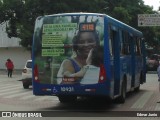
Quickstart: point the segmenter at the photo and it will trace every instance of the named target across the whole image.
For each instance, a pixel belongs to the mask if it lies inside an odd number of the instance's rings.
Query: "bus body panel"
[[[63,14],[51,15],[37,18],[35,26],[35,30],[33,40],[32,58],[33,62],[33,95],[53,95],[57,96],[62,95],[90,96],[106,96],[112,98],[112,99],[116,97],[121,95],[122,83],[126,79],[126,91],[128,92],[137,87],[141,84],[145,82],[145,50],[144,43],[141,43],[141,55],[136,56],[135,41],[142,38],[142,33],[135,29],[109,16],[103,14],[85,13],[71,13],[67,14]],[[95,29],[98,30],[100,39],[100,46],[103,47],[103,56],[104,54],[103,63],[104,69],[103,74],[105,71],[105,80],[101,82],[84,84],[59,84],[55,81],[57,72],[62,64],[62,60],[63,60],[71,55],[73,45],[70,40],[77,31],[90,32]],[[121,50],[123,46],[123,41],[124,33],[128,35],[128,40],[131,40],[128,44],[130,54],[122,55]],[[85,28],[87,25],[91,25],[91,28]],[[92,20],[98,26],[94,26]],[[110,45],[110,41],[111,37],[113,40]],[[142,74],[143,80],[140,80]],[[82,31],[84,27],[86,31]],[[66,80],[69,81],[72,77]],[[112,53],[110,48],[110,47],[112,48]],[[79,22],[74,22],[77,20]],[[94,72],[92,75],[94,76]]]

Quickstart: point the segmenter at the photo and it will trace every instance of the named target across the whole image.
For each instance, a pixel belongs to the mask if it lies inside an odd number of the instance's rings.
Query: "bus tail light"
[[[106,79],[106,71],[104,65],[100,65],[100,70],[99,79],[99,83],[103,83]]]
[[[39,81],[38,78],[39,80],[38,75],[38,66],[36,64],[34,67],[34,79],[36,82],[40,82]]]
[[[52,89],[46,88],[42,88],[42,92],[43,90],[44,92],[49,91],[49,92],[53,90]]]

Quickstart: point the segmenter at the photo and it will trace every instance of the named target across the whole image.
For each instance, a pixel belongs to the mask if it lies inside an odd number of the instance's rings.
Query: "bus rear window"
[[[32,68],[32,62],[27,62],[26,67],[28,68]]]
[[[81,71],[81,68],[85,67],[85,65],[93,63],[96,63],[95,67],[90,67],[91,71],[99,71],[99,65],[97,65],[97,63],[99,64],[103,60],[103,56],[100,56],[103,54],[103,50],[100,55],[99,53],[95,50],[100,50],[99,47],[103,48],[104,40],[103,41],[104,27],[104,19],[102,16],[88,15],[70,15],[72,16],[66,15],[68,16],[62,15],[64,16],[46,16],[39,19],[37,19],[36,24],[34,38],[34,50],[35,62],[38,66],[38,71],[43,74],[39,74],[40,81],[41,83],[60,84],[65,84],[80,83],[83,77],[84,73],[84,70],[81,74],[76,72]],[[93,57],[92,52],[96,52],[99,54]],[[95,60],[90,60],[93,58]],[[99,78],[98,80],[97,78],[97,84],[98,82]],[[75,76],[76,77],[71,77],[71,76]],[[98,57],[100,58],[95,58]],[[89,62],[91,63],[86,63]],[[76,73],[78,74],[73,74]]]

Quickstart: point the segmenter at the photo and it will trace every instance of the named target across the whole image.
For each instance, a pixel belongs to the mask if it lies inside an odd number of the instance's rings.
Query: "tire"
[[[121,94],[118,99],[118,103],[125,103],[126,95],[126,82],[124,81],[123,80],[121,90]]]
[[[133,90],[136,92],[138,92],[140,89],[140,85]]]
[[[25,89],[29,89],[29,85],[28,84],[24,84],[23,82],[23,88]]]
[[[76,101],[77,99],[77,97],[75,96],[69,96],[61,95],[63,96],[58,96],[59,101],[62,103],[72,103]]]
[[[139,80],[139,84],[138,87],[134,88],[134,91],[137,92],[140,90],[140,84],[142,84],[144,80],[144,76],[143,76],[142,72],[141,72]]]

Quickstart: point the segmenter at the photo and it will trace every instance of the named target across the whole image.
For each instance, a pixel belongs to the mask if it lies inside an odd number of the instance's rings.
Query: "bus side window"
[[[121,53],[122,55],[126,55],[130,54],[130,47],[129,40],[129,36],[128,32],[122,31],[122,35],[121,48]]]
[[[113,49],[113,29],[112,31],[110,27],[109,29],[109,48],[111,57],[113,57],[113,52],[114,54]]]
[[[136,50],[135,48],[136,55],[141,55],[140,44],[140,39],[138,38],[136,38]]]

